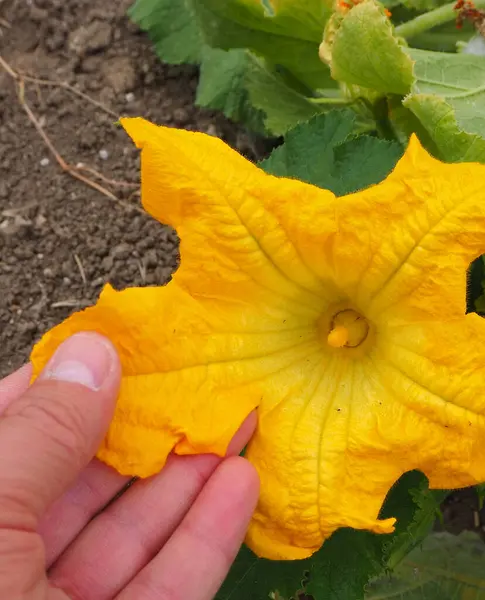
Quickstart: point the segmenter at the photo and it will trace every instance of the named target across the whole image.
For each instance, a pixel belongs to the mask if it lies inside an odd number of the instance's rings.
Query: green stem
[[[456,1],[437,8],[428,12],[418,16],[411,20],[395,27],[395,35],[408,39],[442,24],[454,20],[458,14],[455,10]],[[485,8],[485,0],[475,0],[475,8]]]
[[[399,141],[389,118],[389,110],[388,99],[384,97],[376,101],[372,106],[377,132],[381,138],[393,141]]]
[[[320,104],[339,105],[350,104],[354,102],[354,100],[341,97],[320,97],[316,98],[307,98],[307,100],[315,104]]]
[[[411,39],[411,43],[413,47],[421,48],[426,50],[430,50],[446,52],[455,52],[457,42],[462,41],[468,41],[470,34],[469,32],[461,33],[457,30],[457,33],[426,32],[416,36]]]

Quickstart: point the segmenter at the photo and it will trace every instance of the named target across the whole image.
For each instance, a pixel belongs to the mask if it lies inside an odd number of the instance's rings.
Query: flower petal
[[[324,540],[340,527],[352,527],[386,534],[393,531],[394,519],[379,520],[378,515],[389,489],[409,466],[403,456],[395,456],[389,461],[389,452],[394,449],[393,439],[388,441],[379,434],[380,422],[389,393],[377,380],[371,358],[354,361],[337,352],[323,363],[315,365],[310,377],[306,374],[290,381],[281,381],[281,401],[273,406],[263,399],[259,411],[258,431],[248,447],[247,456],[259,471],[261,483],[260,500],[248,534],[248,544],[258,555],[273,559],[303,559],[318,550]]]
[[[63,339],[78,331],[94,330],[109,337],[119,352],[122,366],[122,384],[113,422],[98,454],[100,459],[113,466],[122,474],[148,476],[160,470],[172,448],[179,455],[210,452],[223,455],[230,440],[244,419],[259,403],[266,389],[268,376],[301,361],[321,346],[315,341],[315,332],[304,322],[290,325],[285,313],[278,314],[278,310],[266,311],[262,304],[258,313],[247,307],[210,299],[194,299],[173,281],[164,288],[133,288],[117,293],[107,285],[96,305],[72,316],[46,334],[35,348],[31,357],[37,375]]]
[[[291,216],[295,223],[305,223],[333,197],[331,193],[296,181],[269,176],[245,159],[219,139],[208,135],[156,126],[142,119],[121,119],[122,124],[142,152],[142,201],[146,210],[159,220],[175,227],[181,239],[181,265],[175,276],[178,283],[194,295],[235,299],[239,302],[258,302],[259,298],[272,298],[276,304],[290,306],[295,313],[318,316],[328,292],[325,285],[298,252],[304,228],[300,229],[300,239],[295,239],[294,232],[286,227],[271,210],[274,204],[293,205]]]
[[[408,470],[415,468],[424,472],[428,478],[432,487],[450,489],[471,485],[485,481],[485,366],[482,350],[485,344],[485,320],[475,314],[470,314],[454,321],[440,322],[427,322],[391,327],[381,336],[381,348],[383,355],[377,368],[385,374],[386,385],[402,409],[401,425],[415,423],[408,436],[401,435],[401,444],[409,449]],[[386,437],[397,434],[389,428]]]
[[[293,242],[303,260],[324,283],[327,293],[331,293],[336,303],[347,299],[369,316],[378,315],[395,299],[409,293],[411,288],[401,285],[400,275],[415,275],[414,282],[423,281],[418,272],[424,251],[428,252],[426,267],[441,272],[444,263],[450,267],[450,278],[440,283],[456,297],[456,289],[464,280],[466,268],[473,259],[485,251],[484,240],[485,225],[482,181],[485,173],[485,166],[477,164],[444,164],[430,156],[421,146],[417,138],[413,137],[404,155],[391,175],[382,182],[365,190],[338,198],[328,197],[325,202],[317,201],[301,187],[298,203],[288,194],[266,194],[266,207],[274,214]],[[452,302],[448,307],[456,311],[457,303]],[[464,305],[465,297],[460,296],[460,309]]]
[[[358,304],[363,307],[369,319],[387,317],[391,314],[403,321],[418,319],[438,318],[445,321],[464,314],[466,303],[465,288],[466,272],[471,262],[485,251],[485,205],[482,181],[485,175],[485,166],[478,164],[444,164],[430,156],[422,147],[417,138],[413,137],[405,154],[391,175],[381,184],[341,199],[352,204],[354,212],[365,218],[365,205],[369,206],[367,217],[370,224],[363,235],[368,237],[367,247],[362,253],[367,255],[367,264],[355,269],[360,272],[360,279],[354,293]],[[404,299],[408,299],[407,310],[403,312],[405,301],[398,308],[394,305]]]
[[[407,325],[377,332],[373,349],[364,357],[345,359],[345,350],[336,352],[331,359],[326,351],[322,362],[309,377],[293,379],[286,395],[281,391],[281,402],[272,404],[264,396],[259,409],[259,426],[246,455],[259,471],[261,483],[260,500],[248,534],[248,545],[260,556],[277,560],[305,558],[313,553],[339,527],[365,529],[378,533],[390,533],[393,529],[393,519],[379,520],[378,515],[389,490],[402,473],[419,469],[429,478],[430,488],[453,489],[485,481],[485,364],[480,351],[485,345],[485,320],[472,313],[457,323]]]

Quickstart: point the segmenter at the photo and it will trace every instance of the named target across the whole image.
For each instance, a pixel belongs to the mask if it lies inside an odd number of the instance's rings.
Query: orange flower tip
[[[392,15],[391,11],[386,8],[384,10],[385,15],[386,15],[389,19]]]
[[[146,141],[152,139],[154,134],[158,132],[159,128],[160,127],[140,117],[120,117],[119,122],[129,136],[133,141],[138,149],[142,149]]]
[[[343,326],[338,325],[332,329],[328,335],[327,340],[328,344],[332,347],[337,348],[341,348],[345,346],[349,340],[349,332],[347,328]]]

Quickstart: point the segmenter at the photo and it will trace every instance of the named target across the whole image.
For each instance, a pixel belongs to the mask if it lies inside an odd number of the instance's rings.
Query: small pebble
[[[37,227],[42,227],[47,221],[46,217],[43,215],[39,213],[36,218],[35,221],[36,228]]]
[[[102,160],[107,160],[109,156],[109,154],[107,150],[106,149],[102,149],[99,151],[99,155]]]
[[[44,256],[42,253],[38,253],[37,255],[37,259],[40,260],[41,260],[45,257]]]
[[[134,93],[130,92],[129,92],[125,94],[125,101],[129,103],[134,101],[135,97]]]
[[[64,277],[63,279],[63,283],[66,285],[70,285],[72,283],[70,278],[68,277]]]
[[[45,167],[49,165],[50,163],[50,159],[46,157],[45,157],[40,160],[40,165],[43,167]]]

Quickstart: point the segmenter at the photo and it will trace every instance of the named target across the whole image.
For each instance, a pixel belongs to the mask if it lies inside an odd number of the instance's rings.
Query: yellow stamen
[[[338,348],[354,348],[359,346],[364,342],[368,335],[369,331],[369,324],[365,318],[353,309],[345,309],[336,313],[333,317],[330,324],[330,330],[327,336],[327,342],[331,347]]]
[[[327,340],[329,345],[335,348],[340,348],[344,347],[347,343],[349,339],[349,333],[346,327],[338,325],[332,329],[328,335]]]

